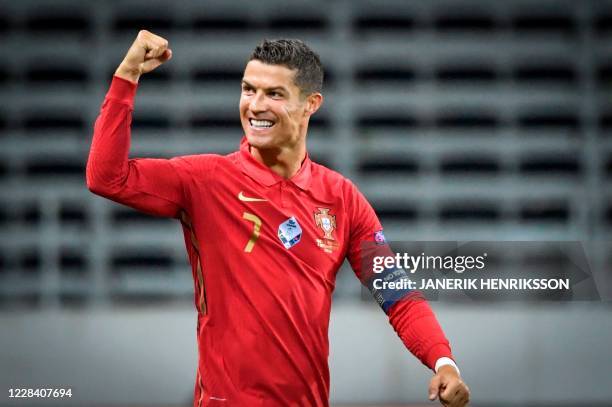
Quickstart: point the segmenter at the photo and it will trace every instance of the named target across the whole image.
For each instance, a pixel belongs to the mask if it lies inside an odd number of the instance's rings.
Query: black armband
[[[401,300],[413,291],[411,288],[410,280],[405,270],[400,268],[390,268],[372,275],[368,283],[367,287],[377,302],[387,314],[389,310],[395,303]]]

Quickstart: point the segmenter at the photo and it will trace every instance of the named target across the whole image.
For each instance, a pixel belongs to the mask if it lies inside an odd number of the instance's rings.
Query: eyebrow
[[[263,89],[266,91],[276,91],[280,90],[286,93],[289,91],[284,87],[282,86],[275,86],[277,87],[265,88]],[[252,88],[256,88],[256,87],[247,81],[243,79],[242,82],[242,84],[244,84]]]

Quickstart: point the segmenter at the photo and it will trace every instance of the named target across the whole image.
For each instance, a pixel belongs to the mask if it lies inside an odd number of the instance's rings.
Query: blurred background
[[[467,1],[204,1],[0,1],[0,201],[0,405],[18,404],[8,399],[8,388],[72,387],[72,400],[42,400],[40,405],[190,405],[196,369],[195,313],[193,309],[193,285],[178,222],[145,216],[91,194],[85,186],[84,171],[94,121],[114,71],[140,28],[168,38],[174,53],[172,61],[141,79],[134,113],[132,156],[161,157],[209,152],[228,153],[237,149],[241,135],[238,108],[241,74],[250,51],[264,38],[300,37],[320,53],[326,69],[325,106],[312,120],[308,138],[311,157],[355,181],[377,210],[389,240],[534,241],[581,241],[603,301],[559,302],[491,302],[439,301],[432,304],[450,340],[476,406],[599,406],[612,400],[609,366],[612,359],[612,181],[612,1]],[[338,275],[330,333],[332,402],[338,405],[409,405],[426,402],[429,372],[405,350],[373,300],[362,294],[357,280],[346,264]],[[542,269],[564,267],[557,254],[542,251],[536,260]]]

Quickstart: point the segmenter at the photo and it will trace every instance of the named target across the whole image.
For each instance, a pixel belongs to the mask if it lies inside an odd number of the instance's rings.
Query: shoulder
[[[336,196],[341,195],[342,199],[349,202],[353,199],[356,194],[360,194],[358,189],[350,179],[336,171],[328,168],[318,163],[312,162],[312,177],[317,186],[317,189],[321,188],[326,196]]]
[[[175,157],[170,160],[176,170],[180,172],[187,172],[192,174],[212,171],[224,157],[216,154],[197,154],[195,155],[188,155]]]

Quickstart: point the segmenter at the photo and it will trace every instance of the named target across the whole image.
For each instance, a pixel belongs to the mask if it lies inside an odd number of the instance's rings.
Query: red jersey
[[[137,85],[115,76],[97,119],[87,169],[87,184],[93,192],[150,214],[180,219],[194,279],[199,358],[193,406],[329,406],[328,330],[331,302],[337,272],[347,256],[356,274],[360,275],[360,243],[377,239],[382,228],[372,208],[353,184],[342,176],[306,158],[297,174],[289,179],[284,179],[253,158],[244,138],[239,151],[225,156],[207,154],[165,159],[128,159],[131,115]],[[426,301],[412,300],[399,302],[388,311],[390,322],[411,351],[431,368],[439,357],[451,357],[449,345]]]

